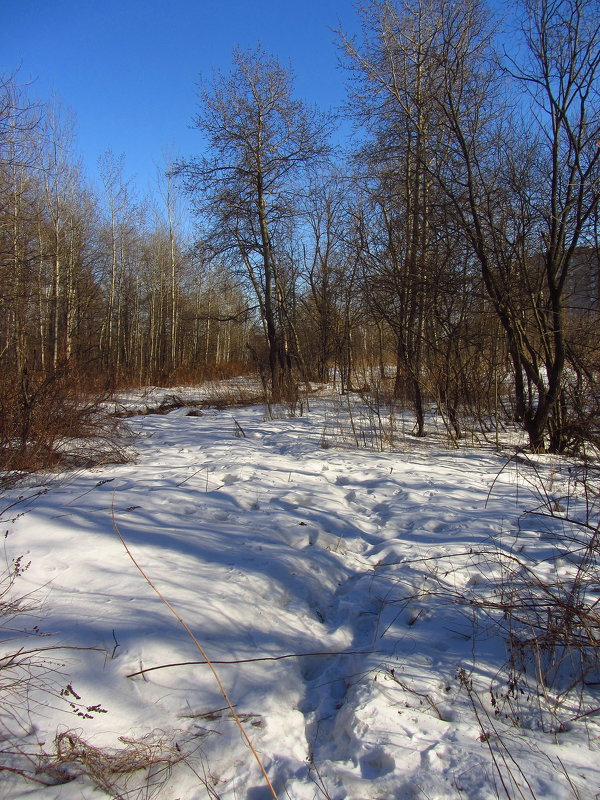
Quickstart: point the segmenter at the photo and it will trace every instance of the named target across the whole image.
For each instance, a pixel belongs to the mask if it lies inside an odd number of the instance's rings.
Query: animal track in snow
[[[395,759],[387,752],[381,748],[368,753],[359,759],[359,763],[362,777],[368,780],[373,780],[394,771],[396,764]]]

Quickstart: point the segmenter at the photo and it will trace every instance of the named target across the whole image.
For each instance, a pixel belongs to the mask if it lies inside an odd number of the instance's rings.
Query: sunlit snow
[[[341,411],[328,397],[314,397],[305,415],[269,419],[263,407],[202,410],[201,416],[186,416],[184,409],[162,416],[134,416],[128,421],[137,434],[135,463],[97,468],[51,479],[48,492],[38,495],[40,477],[4,496],[4,506],[21,493],[26,500],[4,515],[7,560],[22,556],[31,563],[14,587],[37,606],[19,623],[53,636],[32,642],[36,645],[87,648],[48,651],[47,683],[64,696],[49,697],[33,688],[19,734],[26,752],[51,752],[57,733],[73,732],[94,747],[113,748],[150,736],[170,743],[184,758],[170,769],[114,778],[123,797],[193,800],[208,797],[265,800],[271,795],[201,655],[177,620],[136,569],[118,536],[118,531],[143,570],[191,629],[214,664],[280,798],[349,800],[486,798],[594,798],[600,790],[599,728],[593,716],[554,729],[531,716],[517,721],[507,713],[494,713],[489,689],[501,689],[508,652],[501,633],[502,614],[478,612],[476,599],[490,596],[503,570],[497,551],[525,555],[542,575],[571,565],[544,561],[550,535],[558,532],[561,520],[522,515],[540,502],[525,467],[488,447],[452,449],[443,438],[417,441],[406,427],[392,451],[352,447],[336,421]],[[100,796],[91,779],[73,765],[69,781],[46,787],[1,773],[3,799],[88,800]],[[573,711],[560,708],[556,718],[573,719]],[[3,644],[4,652],[14,652],[15,641]]]

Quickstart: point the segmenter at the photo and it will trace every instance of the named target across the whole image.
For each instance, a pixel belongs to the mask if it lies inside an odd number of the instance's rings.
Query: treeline
[[[359,128],[358,144],[342,157],[333,147],[335,121],[294,96],[292,73],[265,50],[235,51],[231,71],[203,84],[196,124],[209,144],[199,157],[168,165],[153,202],[139,200],[124,177],[123,162],[108,153],[101,161],[102,191],[91,191],[72,152],[68,129],[53,110],[31,105],[11,80],[2,84],[0,106],[0,351],[5,415],[28,408],[37,387],[54,385],[64,377],[86,389],[110,384],[176,382],[249,369],[258,369],[273,401],[292,398],[301,381],[338,379],[343,390],[371,387],[381,397],[411,404],[420,434],[426,434],[426,407],[434,402],[457,439],[466,424],[495,425],[500,417],[523,425],[533,449],[568,450],[598,439],[600,354],[600,252],[598,232],[600,174],[599,19],[597,0],[521,0],[518,34],[499,38],[489,8],[478,0],[371,0],[361,8],[361,36],[338,36],[349,77],[348,114]],[[182,189],[193,206],[197,226],[191,234],[181,222]],[[32,434],[20,420],[22,441]]]
[[[100,158],[101,192],[91,189],[73,152],[71,130],[52,108],[32,104],[11,80],[1,86],[0,129],[0,155],[1,351],[5,373],[49,374],[68,367],[89,378],[109,376],[117,384],[170,380],[178,370],[198,369],[207,364],[228,362],[240,349],[230,325],[212,329],[210,318],[234,316],[246,305],[243,296],[228,275],[216,265],[205,265],[187,241],[171,177],[158,177],[155,199],[138,199],[124,174],[124,160],[108,152]]]
[[[172,179],[162,175],[154,199],[138,198],[125,176],[123,159],[106,152],[100,160],[101,187],[95,191],[87,181],[74,152],[70,125],[56,109],[32,102],[14,80],[5,80],[0,87],[0,469],[24,469],[60,459],[67,440],[99,437],[94,401],[107,395],[114,387],[200,379],[206,371],[244,369],[238,362],[251,328],[243,293],[221,266],[205,263],[187,238]]]

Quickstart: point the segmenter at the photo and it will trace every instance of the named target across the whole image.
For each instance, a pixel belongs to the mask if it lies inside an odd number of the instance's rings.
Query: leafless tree
[[[598,98],[598,73],[600,66],[600,27],[597,2],[580,0],[524,0],[522,32],[527,55],[506,59],[505,75],[525,91],[518,101],[524,119],[498,114],[498,80],[476,55],[485,42],[481,27],[454,23],[455,43],[444,59],[444,90],[439,101],[453,139],[440,176],[480,266],[485,288],[505,333],[514,369],[517,418],[522,420],[533,450],[543,450],[548,442],[554,452],[566,447],[565,367],[568,353],[564,299],[580,246],[588,242],[599,201],[600,121]]]
[[[208,140],[208,155],[183,163],[179,166],[205,228],[205,234],[218,258],[234,266],[241,265],[257,302],[268,351],[268,367],[275,401],[283,395],[291,364],[285,332],[285,290],[280,243],[295,212],[295,198],[301,176],[323,159],[328,153],[329,121],[293,97],[291,72],[259,47],[253,51],[234,50],[233,69],[229,74],[215,73],[210,82],[203,85],[200,96],[201,110],[193,123]]]

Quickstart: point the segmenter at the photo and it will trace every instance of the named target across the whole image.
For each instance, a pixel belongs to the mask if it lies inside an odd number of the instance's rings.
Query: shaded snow
[[[506,796],[491,757],[505,759],[520,788],[504,773],[510,797],[568,798],[593,798],[600,790],[599,731],[593,717],[554,737],[534,724],[520,728],[490,711],[489,688],[500,679],[508,655],[493,618],[475,614],[467,599],[488,591],[501,572],[498,562],[477,555],[482,550],[522,548],[544,557],[544,525],[521,516],[535,501],[516,469],[490,450],[453,450],[405,437],[401,451],[389,453],[321,446],[331,412],[326,400],[314,400],[309,416],[265,421],[263,409],[205,410],[195,418],[180,410],[164,416],[133,417],[130,421],[137,434],[137,463],[90,470],[57,482],[10,526],[6,544],[9,559],[22,555],[32,564],[16,584],[42,604],[27,620],[52,636],[51,644],[100,648],[92,651],[60,650],[51,679],[58,690],[69,684],[82,699],[71,709],[59,699],[31,709],[29,734],[23,740],[30,749],[50,750],[55,732],[73,729],[94,745],[107,747],[160,730],[187,756],[156,789],[126,796],[192,799],[211,796],[262,800],[270,795],[228,712],[206,665],[173,666],[127,679],[128,675],[154,666],[201,660],[199,652],[129,559],[115,531],[116,525],[139,563],[194,632],[212,660],[216,666],[280,797],[304,800],[327,796],[336,800],[491,798]],[[6,776],[3,798],[79,799],[99,796],[86,776],[48,789]],[[492,720],[480,725],[458,672],[462,668]],[[105,710],[82,718],[77,711],[98,704]],[[292,654],[305,655],[269,661],[247,660]],[[555,567],[540,560],[541,572]]]

